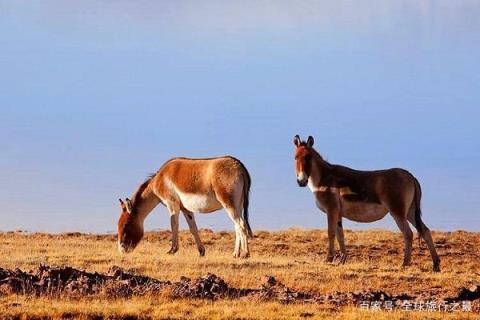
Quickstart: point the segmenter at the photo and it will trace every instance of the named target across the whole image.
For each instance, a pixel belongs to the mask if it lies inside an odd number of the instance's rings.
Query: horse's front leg
[[[193,213],[184,210],[183,213],[187,221],[190,230],[193,236],[197,246],[198,251],[200,256],[204,256],[205,254],[205,248],[200,238],[198,230]]]
[[[328,224],[328,251],[327,255],[326,262],[329,263],[333,262],[335,253],[335,239],[337,227],[338,217],[339,216],[337,210],[330,210],[327,212]]]
[[[344,265],[347,259],[347,254],[345,245],[344,240],[344,235],[343,228],[342,219],[340,216],[337,223],[336,233],[336,237],[339,244],[340,250],[340,252],[339,263]]]
[[[168,254],[175,254],[178,250],[178,243],[179,221],[179,213],[180,211],[178,207],[172,204],[168,205],[167,205],[170,215],[171,229],[172,233],[171,248],[167,253]]]

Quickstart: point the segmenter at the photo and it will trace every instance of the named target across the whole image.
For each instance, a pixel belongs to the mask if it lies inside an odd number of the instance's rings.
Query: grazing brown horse
[[[327,214],[328,224],[328,249],[327,262],[332,262],[334,258],[334,241],[336,235],[340,248],[340,262],[345,263],[347,256],[344,241],[342,222],[343,217],[358,222],[372,222],[382,219],[389,211],[403,234],[405,243],[405,248],[403,266],[411,265],[411,254],[413,238],[413,234],[409,226],[409,222],[415,227],[428,246],[433,262],[433,271],[440,271],[440,260],[438,256],[428,227],[422,222],[420,205],[421,199],[421,189],[418,180],[406,170],[397,168],[393,169],[373,171],[358,171],[343,166],[330,164],[313,148],[314,140],[310,135],[305,143],[298,135],[293,138],[296,147],[295,156],[297,181],[300,187],[308,186],[314,195],[318,208]]]
[[[194,217],[194,213],[209,213],[224,208],[235,225],[236,237],[234,257],[249,257],[248,236],[253,236],[248,219],[249,193],[251,182],[250,176],[244,165],[238,160],[229,156],[215,158],[203,159],[175,158],[168,161],[153,175],[141,185],[129,201],[128,197],[124,203],[120,198],[120,203],[122,211],[118,223],[118,247],[121,252],[128,252],[133,250],[143,237],[143,227],[146,216],[160,203],[166,206],[170,214],[172,233],[172,242],[169,254],[174,254],[178,249],[178,239],[179,217],[180,210],[184,214],[201,256],[205,255],[205,249],[199,236],[197,227]]]

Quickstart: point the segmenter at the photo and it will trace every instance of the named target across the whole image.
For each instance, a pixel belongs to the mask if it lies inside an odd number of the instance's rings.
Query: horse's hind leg
[[[187,211],[183,211],[183,213],[187,221],[190,231],[192,234],[196,243],[200,256],[204,256],[205,254],[205,248],[200,238],[198,230],[195,219],[193,213]]]
[[[421,233],[419,232],[422,238],[423,238],[427,245],[431,255],[433,263],[433,271],[436,272],[440,272],[440,259],[436,251],[435,246],[429,229],[420,218],[421,228]],[[408,221],[418,230],[419,229],[416,224],[415,217],[415,211],[411,210],[408,217]]]
[[[403,266],[409,266],[411,263],[411,257],[413,238],[413,233],[411,229],[405,216],[404,215],[400,215],[393,212],[391,213],[396,223],[403,235],[405,244]]]
[[[248,239],[248,235],[245,221],[243,219],[241,216],[241,210],[230,207],[226,207],[225,209],[234,223],[235,224],[236,238],[235,248],[234,253],[234,257],[238,257],[245,258],[249,257]]]
[[[232,188],[227,188],[220,186],[215,189],[215,193],[218,200],[222,205],[235,225],[236,238],[235,247],[233,255],[235,257],[240,257],[245,258],[249,257],[248,238],[247,226],[242,214],[242,203],[243,183],[238,183]]]

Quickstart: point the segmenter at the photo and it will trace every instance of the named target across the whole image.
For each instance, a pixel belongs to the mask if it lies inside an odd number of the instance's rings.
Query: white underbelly
[[[358,222],[371,222],[376,221],[381,219],[388,213],[388,209],[383,206],[378,204],[361,202],[347,201],[342,201],[342,216],[350,220]]]
[[[202,213],[206,213],[218,210],[222,208],[221,204],[216,198],[214,194],[198,194],[182,193],[178,193],[182,204],[184,208],[185,208],[191,212]]]

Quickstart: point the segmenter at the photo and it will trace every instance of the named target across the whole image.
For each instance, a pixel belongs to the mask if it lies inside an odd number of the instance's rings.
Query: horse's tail
[[[249,173],[245,166],[239,161],[242,167],[243,174],[242,174],[244,182],[243,185],[243,217],[246,225],[247,231],[249,237],[253,237],[253,233],[249,223],[249,196],[251,184],[251,178]]]
[[[419,234],[422,235],[424,230],[423,229],[423,223],[421,219],[421,202],[422,192],[420,184],[418,180],[414,177],[413,177],[415,185],[415,190],[413,202],[415,223],[415,226]]]

